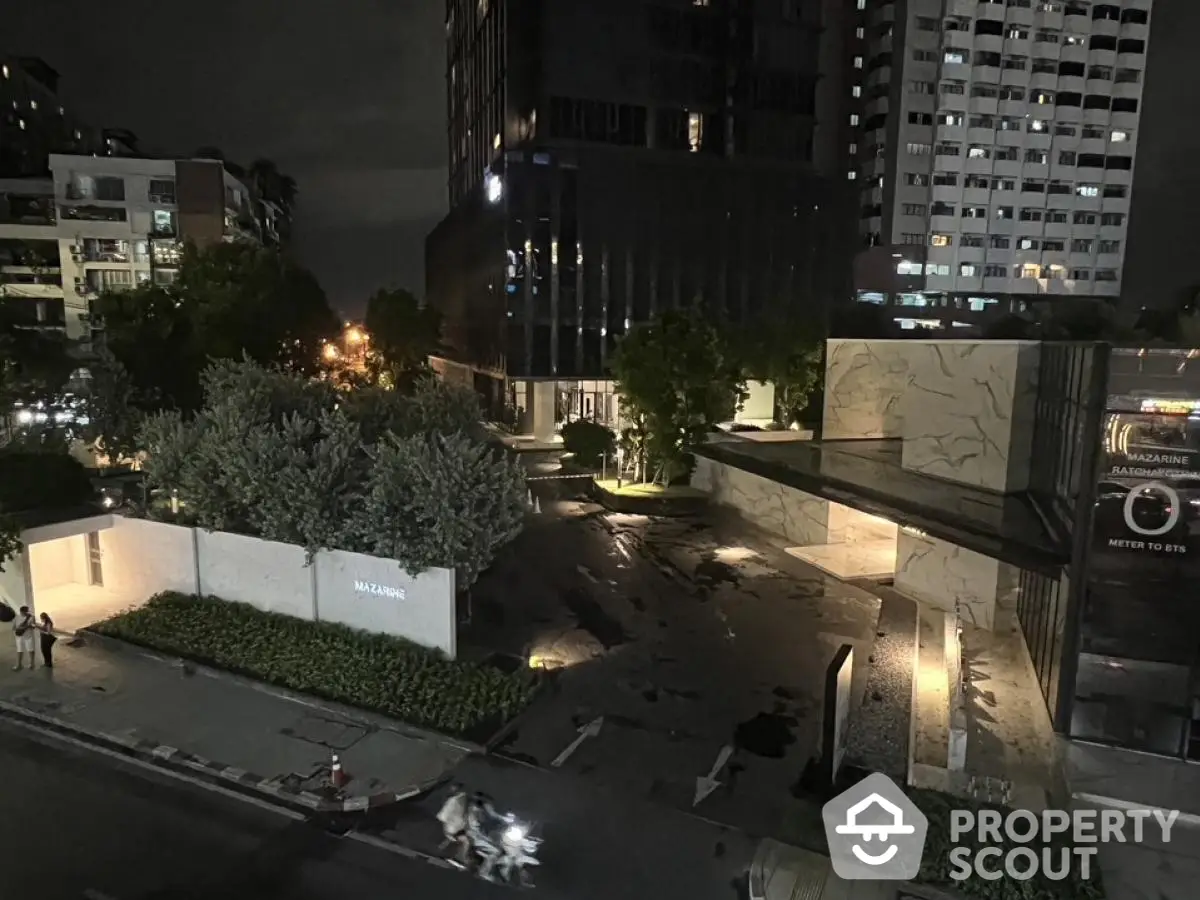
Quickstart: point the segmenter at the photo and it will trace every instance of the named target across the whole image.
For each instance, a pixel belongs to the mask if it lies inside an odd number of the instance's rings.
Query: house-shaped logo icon
[[[901,789],[887,776],[876,772],[824,805],[823,814],[833,868],[845,880],[912,880],[918,876],[928,823],[926,818]]]

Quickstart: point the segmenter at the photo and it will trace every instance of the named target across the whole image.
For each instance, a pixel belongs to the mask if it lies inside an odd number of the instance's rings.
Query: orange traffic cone
[[[345,786],[348,779],[337,754],[332,754],[330,780],[333,787],[339,789]]]

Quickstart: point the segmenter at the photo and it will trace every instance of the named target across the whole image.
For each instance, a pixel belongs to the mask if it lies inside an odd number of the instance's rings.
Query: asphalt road
[[[245,897],[302,900],[394,898],[398,896],[436,897],[448,900],[510,896],[509,890],[334,835],[321,828],[70,745],[30,737],[26,732],[2,724],[0,732],[0,844],[5,850],[0,866],[0,897],[70,900],[89,897],[116,900],[153,900]]]

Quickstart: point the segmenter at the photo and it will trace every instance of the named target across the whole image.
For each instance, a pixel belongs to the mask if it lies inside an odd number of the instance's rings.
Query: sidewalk
[[[250,790],[283,797],[316,810],[354,809],[394,801],[396,797],[428,786],[450,771],[471,749],[435,735],[407,728],[391,720],[331,704],[306,699],[238,678],[186,668],[132,649],[111,649],[106,646],[70,646],[62,639],[55,648],[55,669],[11,671],[15,656],[10,641],[0,642],[0,716],[15,718],[37,717],[50,728],[82,732],[84,737],[123,747],[133,752]],[[335,752],[351,780],[340,796],[328,788],[329,765]]]

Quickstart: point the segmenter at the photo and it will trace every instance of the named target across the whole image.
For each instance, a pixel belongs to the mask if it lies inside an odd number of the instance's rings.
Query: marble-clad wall
[[[854,543],[895,539],[897,535],[897,525],[891,521],[867,514],[838,503],[831,503],[828,515],[828,543]]]
[[[749,521],[768,531],[784,537],[798,545],[825,544],[830,542],[829,529],[830,502],[746,471],[698,455],[691,481],[692,486],[709,494],[713,502],[732,507]]]
[[[894,523],[824,499],[724,463],[698,455],[691,481],[692,486],[709,494],[713,502],[733,508],[745,519],[799,546],[869,542],[895,539],[898,529]]]
[[[900,405],[903,431],[902,465],[907,469],[999,492],[1022,491],[1028,484],[1037,378],[1038,346],[1030,342],[1002,342],[932,341],[908,342],[909,384]]]
[[[995,559],[909,529],[901,528],[897,538],[896,565],[893,588],[915,599],[948,612],[954,612],[957,600],[962,618],[974,625],[991,630],[998,626],[1007,624],[1010,604],[1015,605],[1016,572],[1011,567]]]
[[[902,439],[902,465],[914,471],[999,492],[1023,491],[1028,485],[1038,374],[1039,346],[1036,342],[944,340],[858,340],[830,339],[827,344],[822,440]]]
[[[826,348],[825,378],[822,440],[900,438],[903,421],[900,404],[909,382],[908,341],[829,339]]]

